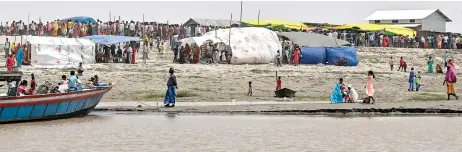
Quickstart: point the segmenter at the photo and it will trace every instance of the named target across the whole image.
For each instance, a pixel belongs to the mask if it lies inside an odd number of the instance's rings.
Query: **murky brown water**
[[[139,151],[179,151],[183,152],[192,151],[196,152],[201,151],[271,152],[276,151],[292,152],[311,151],[394,151],[418,152],[427,151],[462,152],[462,117],[372,117],[344,118],[293,116],[222,116],[200,115],[169,115],[149,114],[145,115],[131,114],[93,113],[87,117],[53,121],[0,125],[0,151],[4,152],[35,151],[53,152],[72,151],[92,152]]]

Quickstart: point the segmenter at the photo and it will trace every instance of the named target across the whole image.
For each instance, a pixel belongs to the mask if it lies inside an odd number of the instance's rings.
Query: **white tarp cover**
[[[90,64],[95,63],[95,44],[93,41],[86,39],[66,38],[52,37],[44,37],[28,36],[27,40],[31,45],[31,65],[38,66],[57,67],[76,66],[81,62],[85,64]]]
[[[232,57],[231,64],[255,64],[270,63],[276,60],[277,51],[283,49],[276,33],[265,28],[253,27],[248,27],[244,28],[231,28],[231,39]],[[211,40],[215,43],[222,42],[229,46],[229,29],[221,29],[216,31],[211,31],[207,33],[200,37],[194,37],[181,40],[182,43],[196,43],[202,45],[206,40]]]

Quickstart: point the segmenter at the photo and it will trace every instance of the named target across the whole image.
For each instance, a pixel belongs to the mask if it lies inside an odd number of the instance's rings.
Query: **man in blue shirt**
[[[69,81],[68,79],[68,84],[69,90],[68,90],[69,92],[73,91],[77,91],[78,80],[76,76],[75,75],[75,71],[71,71],[70,74]]]

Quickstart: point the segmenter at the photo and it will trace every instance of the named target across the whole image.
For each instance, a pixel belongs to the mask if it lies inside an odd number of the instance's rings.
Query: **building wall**
[[[422,20],[422,30],[429,31],[442,32],[446,32],[446,21],[441,15],[436,12],[435,12],[430,15]]]
[[[415,19],[415,22],[411,22],[410,20],[398,20],[398,23],[393,23],[393,20],[380,20],[380,23],[375,23],[375,20],[369,20],[369,23],[372,24],[421,24],[422,22],[423,21],[419,19]]]

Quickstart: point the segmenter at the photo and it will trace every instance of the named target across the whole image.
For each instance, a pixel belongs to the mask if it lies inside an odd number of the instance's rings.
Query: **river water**
[[[0,125],[0,151],[5,152],[39,151],[48,152],[76,151],[89,152],[143,151],[150,152],[173,151],[186,152],[224,151],[237,152],[268,152],[279,151],[284,152],[323,151],[329,152],[336,151],[391,151],[422,152],[426,151],[457,152],[462,151],[462,117],[367,117],[339,118],[319,116],[286,116],[210,115],[136,114],[100,112],[93,112],[89,117],[40,122]]]

